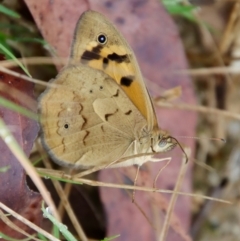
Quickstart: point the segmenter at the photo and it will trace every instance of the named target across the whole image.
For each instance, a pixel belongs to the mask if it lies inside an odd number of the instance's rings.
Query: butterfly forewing
[[[135,56],[131,48],[115,27],[102,15],[93,11],[86,11],[81,17],[77,25],[75,32],[75,37],[73,42],[71,58],[74,63],[81,63],[103,71],[113,78],[121,87],[133,103],[146,119],[148,123],[148,129],[151,130],[157,127],[157,121],[150,97],[147,91]],[[106,42],[101,44],[98,38],[102,36],[106,37]]]

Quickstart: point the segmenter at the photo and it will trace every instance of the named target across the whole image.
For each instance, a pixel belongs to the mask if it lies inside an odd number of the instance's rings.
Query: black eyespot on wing
[[[67,129],[69,128],[69,124],[65,123],[67,124],[64,124],[64,128]]]
[[[101,44],[105,44],[107,41],[107,36],[104,34],[100,34],[99,36],[98,34],[97,41]]]
[[[118,63],[123,63],[123,62],[127,63],[131,62],[130,61],[127,54],[123,55],[119,55],[115,53],[111,53],[113,54],[109,54],[107,57],[109,60],[114,61]]]
[[[133,81],[133,78],[135,77],[131,76],[125,76],[121,78],[120,83],[121,85],[129,87]]]

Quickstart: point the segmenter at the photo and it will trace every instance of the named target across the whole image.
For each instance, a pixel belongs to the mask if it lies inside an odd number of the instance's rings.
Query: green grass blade
[[[162,2],[168,12],[173,15],[178,15],[183,17],[189,20],[194,22],[198,22],[195,17],[193,13],[193,12],[197,7],[190,5],[184,5],[182,4],[182,0],[162,0]]]
[[[100,241],[110,241],[115,239],[121,236],[119,235],[115,235],[113,236],[108,238],[104,238],[103,240]]]
[[[31,77],[30,73],[28,71],[20,61],[7,49],[4,45],[0,43],[0,48],[4,53],[5,54],[15,62],[19,65],[17,66],[20,66],[26,74],[30,77]]]
[[[66,240],[71,241],[77,241],[77,240],[68,230],[66,226],[55,219],[51,214],[47,212],[44,206],[44,202],[42,205],[42,209],[44,216],[50,220],[59,230],[66,239]]]
[[[2,13],[8,16],[15,18],[20,18],[21,16],[16,12],[4,6],[5,5],[0,4],[0,13]]]

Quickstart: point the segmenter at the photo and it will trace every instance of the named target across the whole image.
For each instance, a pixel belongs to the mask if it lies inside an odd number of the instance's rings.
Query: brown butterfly
[[[48,87],[40,97],[39,106],[41,117],[42,137],[44,145],[54,161],[62,165],[77,168],[87,168],[105,165],[110,167],[125,166],[136,164],[141,165],[150,158],[146,157],[155,153],[168,151],[174,148],[178,142],[159,128],[152,102],[143,80],[135,55],[126,41],[115,27],[102,14],[92,11],[86,11],[80,18],[77,24],[69,62],[65,67],[51,83],[58,84],[59,88]],[[139,153],[142,157],[136,157]]]

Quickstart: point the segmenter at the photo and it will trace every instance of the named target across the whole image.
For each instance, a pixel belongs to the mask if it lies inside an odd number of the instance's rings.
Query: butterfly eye
[[[158,144],[159,147],[163,147],[166,146],[167,142],[167,140],[166,139],[162,139]]]
[[[97,39],[100,44],[105,44],[107,42],[107,38],[105,34],[99,34]]]

